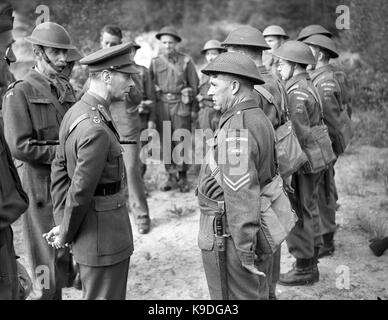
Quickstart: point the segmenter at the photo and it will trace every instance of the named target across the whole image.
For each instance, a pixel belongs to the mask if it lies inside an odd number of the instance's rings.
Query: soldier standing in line
[[[254,84],[264,84],[261,76],[255,65],[254,61],[247,56],[236,52],[228,52],[221,54],[201,72],[210,76],[210,85],[209,94],[220,108],[222,114],[218,131],[215,138],[212,158],[202,166],[197,192],[201,212],[198,244],[200,248],[211,299],[251,299],[258,300],[264,298],[260,289],[263,283],[272,282],[262,277],[271,278],[271,266],[268,264],[266,271],[262,269],[262,260],[257,237],[261,209],[260,191],[276,174],[274,132],[271,123],[253,98]],[[221,236],[226,243],[222,246],[226,255],[220,256],[219,245],[214,241],[215,228],[223,229]],[[234,172],[236,165],[231,158],[236,156],[240,161],[240,170]],[[221,155],[227,154],[227,159]]]
[[[226,46],[227,50],[233,52],[239,52],[246,55],[254,60],[256,67],[260,73],[265,83],[260,85],[255,85],[254,95],[255,99],[262,108],[267,117],[270,119],[274,129],[285,122],[284,111],[287,106],[287,94],[285,89],[279,78],[276,77],[264,67],[262,58],[263,50],[270,49],[262,34],[259,30],[250,26],[245,27],[241,27],[230,32],[222,45]],[[262,295],[271,299],[276,299],[276,284],[279,278],[280,270],[281,248],[279,248],[272,258],[269,255],[263,263],[263,270],[265,270],[267,265],[272,265],[272,277],[266,278],[272,280],[272,283],[267,283],[268,287],[261,287]]]
[[[214,132],[218,128],[219,120],[221,115],[220,110],[215,109],[215,105],[213,101],[211,96],[208,95],[208,91],[210,87],[209,77],[203,74],[199,88],[199,93],[196,97],[199,106],[198,119],[199,129],[210,129]],[[226,50],[223,48],[218,40],[208,40],[205,44],[201,52],[205,56],[207,63],[211,62],[220,54]]]
[[[69,83],[59,76],[66,65],[67,51],[75,48],[72,44],[68,32],[61,26],[52,22],[46,22],[37,26],[26,40],[32,43],[36,64],[23,80],[17,81],[10,86],[3,100],[3,109],[5,137],[9,145],[12,155],[16,159],[16,163],[23,186],[30,199],[29,208],[23,216],[23,232],[30,269],[30,273],[34,282],[34,286],[30,299],[61,299],[61,288],[66,285],[67,279],[58,269],[60,262],[54,249],[48,246],[42,235],[54,226],[53,208],[50,193],[50,183],[51,163],[54,159],[56,146],[50,145],[35,145],[33,140],[57,140],[61,121],[65,113],[75,101],[74,95]]]
[[[267,69],[269,71],[278,78],[281,79],[277,69],[278,67],[278,59],[272,55],[272,51],[276,49],[282,45],[290,37],[286,33],[282,27],[275,25],[270,25],[264,29],[263,34],[266,41],[271,48],[272,49],[264,51],[263,58],[263,62]]]
[[[343,98],[344,94],[335,73],[337,68],[329,63],[330,59],[338,58],[338,53],[335,47],[333,40],[323,35],[313,35],[302,41],[310,46],[316,60],[316,68],[309,73],[322,101],[324,120],[329,130],[329,134],[333,144],[333,148],[336,152],[337,158],[340,154],[339,149],[334,146],[339,141],[338,136],[342,126],[340,114],[344,112],[347,117],[346,107],[343,103]],[[334,163],[325,171],[319,187],[318,203],[322,222],[322,233],[324,242],[319,253],[319,258],[333,254],[335,249],[334,242],[334,234],[336,230],[336,223],[335,219],[336,205],[334,171]]]
[[[320,234],[321,224],[318,208],[318,190],[322,172],[311,174],[306,171],[305,165],[292,175],[291,186],[295,192],[289,194],[291,203],[298,217],[298,221],[288,236],[287,241],[289,252],[296,258],[296,262],[288,273],[280,274],[279,283],[283,285],[306,285],[319,281],[318,258],[319,249],[322,245],[322,238]],[[310,128],[320,123],[320,109],[319,102],[315,97],[315,89],[306,70],[307,65],[316,63],[307,44],[297,41],[288,41],[272,53],[279,58],[279,72],[285,82],[288,95],[290,118],[302,149],[311,138],[311,132]]]
[[[298,35],[297,38],[298,41],[302,41],[311,36],[312,35],[318,34],[326,36],[330,38],[334,35],[333,34],[321,25],[308,25],[301,30]]]
[[[129,92],[129,87],[135,85],[130,76],[138,72],[128,58],[131,44],[122,44],[97,51],[82,59],[79,63],[89,65],[90,79],[90,87],[82,97],[66,114],[60,127],[59,138],[60,143],[52,167],[52,191],[55,214],[62,217],[61,222],[44,236],[49,244],[58,249],[72,243],[74,258],[79,265],[84,299],[125,299],[130,257],[133,251],[133,240],[130,220],[125,205],[125,197],[123,192],[124,166],[118,132],[110,115],[108,107],[112,101],[122,101]]]
[[[158,129],[164,141],[168,141],[162,145],[171,145],[171,154],[177,142],[172,141],[172,136],[163,136],[163,121],[168,122],[171,126],[171,134],[177,129],[185,129],[191,131],[191,126],[192,120],[196,118],[197,108],[195,97],[198,91],[198,76],[193,62],[189,55],[181,53],[176,50],[176,46],[182,39],[173,27],[168,26],[162,28],[156,35],[156,39],[160,40],[161,48],[160,54],[151,60],[151,76],[154,82],[157,96],[157,107],[156,111],[158,120]],[[184,162],[182,164],[166,163],[165,167],[168,174],[168,179],[165,184],[161,187],[161,191],[167,191],[178,187],[181,192],[188,192],[190,188],[187,179],[188,164]]]
[[[0,268],[1,272],[0,281],[0,300],[18,300],[20,297],[20,292],[16,256],[13,243],[13,233],[11,224],[19,218],[28,207],[28,196],[23,190],[17,171],[14,165],[10,151],[4,137],[3,130],[3,125],[0,121]],[[12,45],[14,41],[12,34],[13,22],[13,9],[10,3],[4,2],[0,4],[0,62],[1,68],[0,79],[1,83],[7,84],[9,78],[8,73],[11,74],[8,68],[9,63],[17,61],[12,50]]]

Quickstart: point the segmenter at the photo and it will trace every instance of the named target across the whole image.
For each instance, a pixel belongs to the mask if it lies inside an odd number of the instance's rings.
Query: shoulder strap
[[[173,69],[176,74],[180,75],[182,72],[173,64],[169,61],[162,55],[160,55],[160,57],[163,61],[164,62],[166,63],[169,68]]]
[[[320,110],[320,116],[322,124],[324,123],[323,121],[324,117],[323,110],[323,106],[322,101],[318,93],[313,89],[307,86],[307,89],[310,94],[311,92],[311,94],[318,103]]]
[[[50,90],[34,79],[30,77],[28,77],[24,80],[26,81],[32,86],[36,89],[44,94],[51,102],[54,106],[58,113],[63,117],[66,112],[59,102],[57,98],[52,94]]]
[[[276,109],[277,113],[277,116],[281,124],[281,109],[275,100],[273,96],[264,86],[260,85],[256,85],[255,84],[254,89],[262,95],[269,103],[274,105]]]

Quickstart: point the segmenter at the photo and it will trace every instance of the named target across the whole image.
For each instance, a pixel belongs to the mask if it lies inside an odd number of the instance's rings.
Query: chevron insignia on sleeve
[[[226,185],[234,191],[238,191],[240,189],[250,181],[250,177],[248,172],[247,174],[240,178],[238,181],[234,182],[229,178],[224,175],[223,178],[224,181]]]

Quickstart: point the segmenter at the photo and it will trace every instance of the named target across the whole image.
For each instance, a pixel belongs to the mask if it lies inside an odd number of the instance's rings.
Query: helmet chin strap
[[[39,46],[40,50],[41,50],[42,56],[45,62],[58,74],[62,72],[63,68],[55,66],[55,65],[48,57],[43,47],[41,46]]]
[[[292,78],[292,77],[294,74],[295,69],[296,65],[296,63],[292,63],[294,62],[290,63],[290,70],[288,74],[288,79]]]

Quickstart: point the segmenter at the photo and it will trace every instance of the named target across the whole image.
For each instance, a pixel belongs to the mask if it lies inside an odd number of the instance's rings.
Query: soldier
[[[0,279],[0,300],[19,300],[19,284],[16,257],[13,242],[13,233],[11,224],[19,218],[28,207],[28,199],[27,194],[23,191],[21,183],[12,159],[12,157],[3,135],[3,124],[0,122],[0,270],[1,274]],[[2,70],[8,70],[7,66],[2,65],[13,62],[16,60],[12,50],[12,44],[14,41],[12,34],[13,20],[12,14],[13,10],[11,3],[4,2],[0,4],[0,54],[1,60],[0,62]],[[7,82],[7,73],[1,72],[0,77],[1,81]]]
[[[258,289],[267,281],[263,279],[263,272],[271,278],[270,265],[264,271],[261,266],[266,258],[259,254],[259,244],[257,240],[258,225],[260,210],[260,189],[276,175],[274,133],[271,123],[252,96],[255,84],[264,84],[252,58],[234,51],[221,54],[201,72],[210,76],[210,88],[208,94],[212,96],[215,104],[219,106],[222,114],[218,132],[215,137],[213,155],[202,167],[197,190],[199,204],[201,209],[200,227],[198,241],[202,254],[203,263],[210,293],[211,299],[261,299],[263,293]],[[224,211],[222,227],[224,233],[226,257],[220,256],[214,241],[214,223],[219,229],[220,225],[214,214]],[[229,159],[238,154],[242,170],[234,172],[236,164]],[[220,155],[228,153],[228,159],[220,160]]]
[[[31,299],[61,299],[61,290],[67,280],[58,270],[59,262],[54,249],[49,247],[42,237],[43,233],[51,229],[54,225],[53,211],[50,193],[50,181],[51,163],[55,155],[55,146],[49,145],[34,145],[34,140],[58,140],[59,126],[65,113],[75,101],[70,84],[59,76],[66,65],[67,50],[76,48],[72,45],[68,32],[60,25],[50,22],[46,22],[37,26],[26,40],[32,43],[36,62],[35,66],[22,81],[18,81],[10,85],[3,101],[3,112],[5,128],[5,137],[8,143],[12,154],[16,161],[22,184],[30,199],[30,204],[26,213],[23,217],[23,231],[32,278],[34,282],[34,289],[30,296]],[[49,279],[49,283],[43,282]]]
[[[55,213],[62,217],[61,223],[44,235],[49,244],[56,248],[60,248],[67,244],[72,244],[74,257],[79,265],[84,299],[125,299],[129,262],[133,249],[133,241],[130,221],[125,206],[125,199],[123,191],[124,167],[121,147],[119,141],[119,134],[110,115],[109,108],[110,102],[123,100],[134,83],[130,76],[138,71],[128,58],[131,44],[122,44],[97,51],[82,59],[79,63],[89,65],[90,79],[90,88],[83,96],[66,114],[61,125],[59,137],[60,144],[52,168],[52,183],[51,187]]]
[[[209,81],[209,77],[203,74],[199,88],[199,93],[196,97],[198,104],[199,108],[198,117],[198,124],[201,129],[210,129],[214,131],[218,128],[218,125],[221,114],[219,110],[215,109],[214,103],[212,99],[208,94],[208,92],[210,85]],[[221,53],[225,51],[225,48],[223,48],[218,40],[208,40],[205,44],[201,52],[205,56],[207,63],[211,62]]]
[[[283,85],[280,80],[267,70],[263,65],[262,55],[263,51],[270,48],[259,30],[249,26],[241,27],[230,32],[226,39],[222,44],[230,51],[236,51],[246,55],[254,60],[257,68],[265,82],[264,84],[255,86],[254,95],[255,99],[261,107],[273,125],[274,129],[285,122],[284,111],[287,106],[287,94]],[[268,276],[267,280],[272,279],[273,283],[269,283],[269,299],[276,299],[276,283],[279,277],[280,271],[280,263],[281,253],[279,248],[272,258],[268,258],[268,263],[273,265],[273,271],[272,278]],[[266,295],[266,291],[264,287],[264,295]]]
[[[157,96],[157,123],[160,134],[163,130],[163,121],[168,122],[171,126],[171,134],[177,129],[182,129],[191,130],[191,120],[196,118],[196,109],[195,96],[197,95],[199,79],[193,61],[188,55],[181,53],[176,50],[176,46],[182,39],[173,27],[168,26],[162,28],[156,35],[161,45],[161,51],[158,56],[152,59],[150,71],[155,85]],[[161,187],[161,191],[167,191],[179,187],[181,192],[189,192],[189,187],[187,177],[188,164],[184,162],[182,164],[166,163],[165,167],[168,174],[168,179],[165,184]],[[172,140],[170,136],[163,136],[163,141]],[[173,150],[177,142],[171,142],[171,150]],[[170,141],[162,145],[170,145]]]
[[[254,95],[260,106],[263,106],[263,111],[271,121],[275,129],[283,123],[283,113],[281,109],[284,108],[286,97],[286,93],[284,88],[280,81],[269,72],[266,69],[263,64],[262,56],[263,50],[270,49],[261,32],[257,29],[250,26],[244,26],[231,31],[222,44],[230,52],[239,52],[249,56],[250,58],[254,60],[257,68],[265,82],[262,86],[255,86]],[[275,102],[270,102],[262,93],[259,89],[263,87],[273,98]]]
[[[329,63],[330,59],[338,58],[338,53],[335,47],[333,40],[323,35],[313,35],[302,41],[309,45],[313,53],[316,60],[316,69],[310,73],[311,78],[317,90],[322,102],[324,121],[328,128],[330,137],[334,144],[339,131],[342,125],[339,115],[347,107],[343,100],[344,96],[340,83],[334,74],[338,69]],[[335,249],[334,242],[334,233],[336,229],[335,212],[336,214],[336,204],[334,172],[334,163],[325,171],[319,187],[318,201],[320,214],[322,222],[323,245],[320,250],[319,254],[319,258],[333,254]]]
[[[263,59],[265,67],[274,75],[280,79],[280,76],[277,69],[278,67],[278,59],[272,55],[272,50],[276,49],[282,45],[290,37],[286,33],[282,27],[275,25],[270,25],[264,29],[263,34],[266,41],[271,48],[272,49],[264,51]]]
[[[123,157],[126,170],[126,185],[129,208],[133,213],[139,234],[147,234],[150,230],[151,222],[144,184],[142,180],[141,170],[145,169],[140,165],[139,156],[140,148],[139,148],[141,120],[139,113],[139,106],[142,102],[146,93],[152,100],[152,92],[151,94],[148,83],[147,92],[144,91],[143,81],[150,81],[144,79],[147,77],[144,72],[132,76],[135,86],[130,87],[128,94],[124,100],[120,101],[113,101],[109,108],[113,119],[119,131],[121,139],[128,140],[136,140],[138,144],[123,145],[124,152]],[[101,48],[108,48],[122,43],[122,33],[120,27],[107,25],[101,30]],[[137,44],[132,43],[131,53],[127,59],[132,59],[136,51]],[[83,93],[89,88],[89,79],[84,86]],[[148,127],[153,127],[151,118]]]
[[[73,49],[68,51],[67,61],[66,59],[67,64],[60,76],[62,76],[65,80],[71,84],[71,88],[73,91],[73,95],[78,96],[82,89],[82,86],[71,77],[76,62],[83,58],[83,56],[78,49]]]
[[[318,260],[317,255],[322,244],[322,238],[320,234],[320,220],[318,208],[318,188],[322,173],[307,174],[304,167],[293,174],[291,183],[294,193],[289,193],[290,201],[298,216],[298,221],[288,236],[287,241],[289,252],[296,258],[296,262],[288,273],[280,275],[279,283],[283,285],[305,285],[319,281]],[[279,72],[285,82],[288,95],[290,117],[299,141],[302,148],[311,139],[310,128],[320,123],[320,108],[312,82],[306,70],[307,64],[313,64],[315,60],[308,46],[298,41],[288,41],[272,53],[279,58]]]

